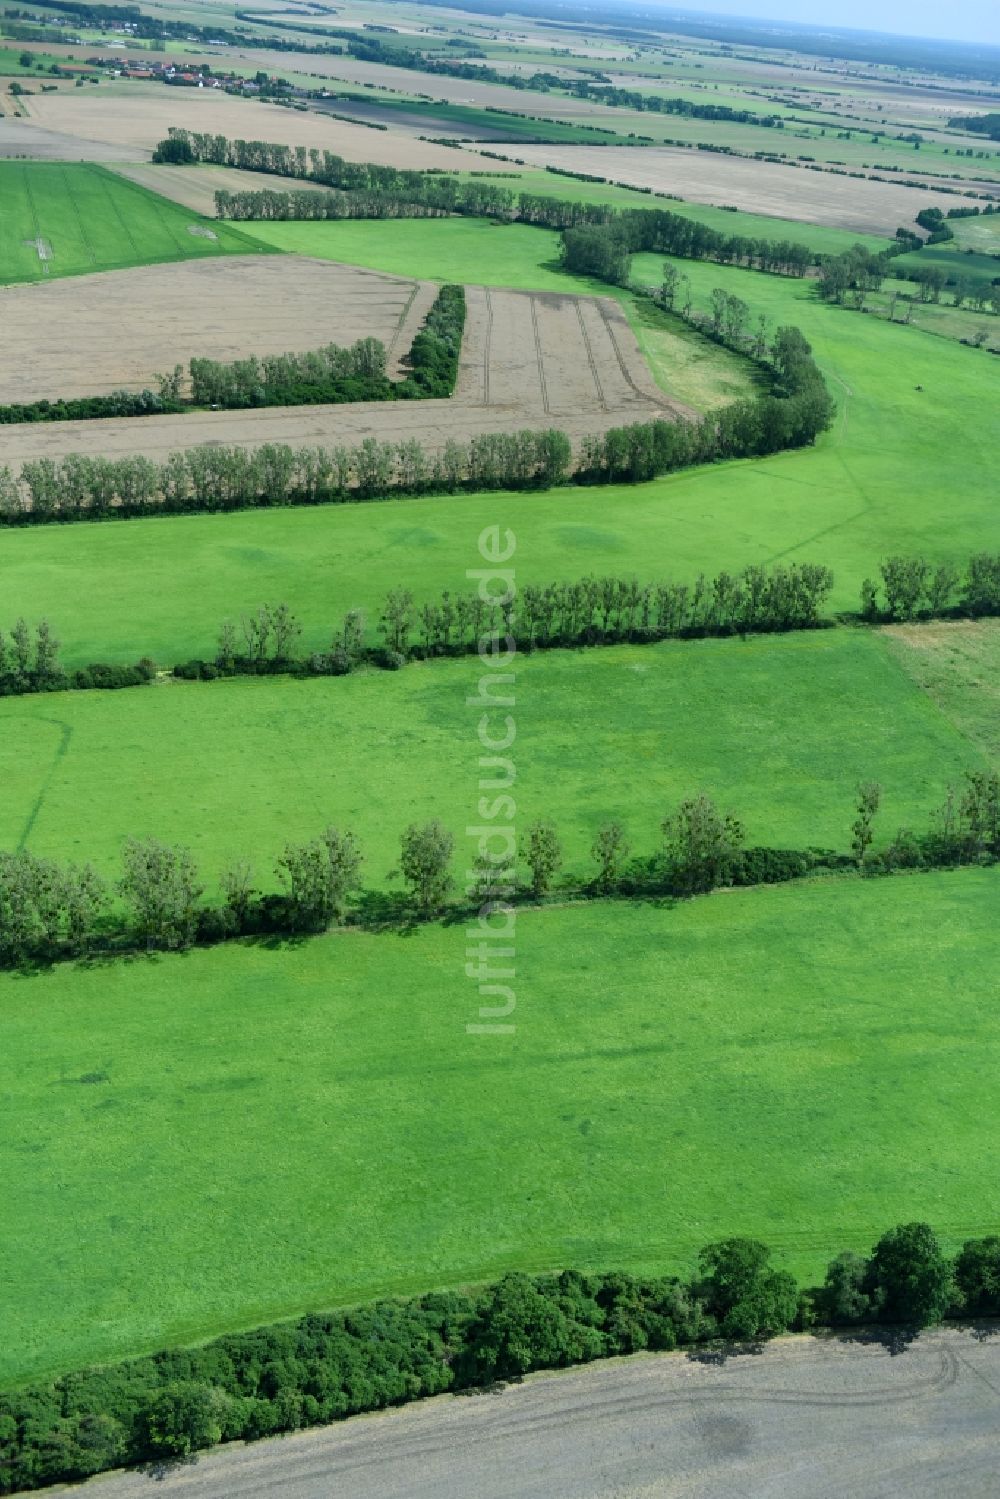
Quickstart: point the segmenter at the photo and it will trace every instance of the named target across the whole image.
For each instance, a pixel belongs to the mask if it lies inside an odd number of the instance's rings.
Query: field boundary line
[[[485,288],[485,296],[487,313],[484,360],[483,399],[482,404],[487,407],[490,403],[490,364],[494,314],[490,288]]]
[[[546,414],[551,414],[545,377],[543,359],[537,314],[536,298],[532,294],[530,301],[537,363],[539,375],[543,408]]]
[[[388,347],[388,354],[393,354],[407,317],[419,290],[420,283],[414,279],[410,295],[403,308],[397,323],[396,329]]]
[[[654,404],[655,399],[640,389],[634,380],[629,370],[619,347],[609,315],[603,301],[598,299],[598,309],[603,320],[613,350],[622,373],[623,377],[630,388],[647,403]]]
[[[28,170],[29,163],[25,162],[22,170],[26,197],[31,213],[32,222],[35,232],[35,250],[41,269],[42,276],[47,276],[49,273],[47,261],[43,259],[39,251],[42,238],[39,220],[33,194],[31,190],[30,176]]]
[[[575,306],[578,320],[599,402],[603,411],[607,411],[608,407],[599,376],[590,338],[585,324],[580,299],[575,299]]]
[[[120,225],[131,248],[136,257],[141,259],[141,254],[129,227],[115,199],[115,195],[110,192],[106,181],[99,179],[99,185],[104,196],[107,200],[115,217]]]
[[[173,244],[180,259],[187,259],[192,253],[187,245],[176,237],[170,223],[164,218],[163,205],[172,200],[164,198],[153,190],[144,188],[130,179],[111,173],[135,194],[136,192],[149,201],[150,210],[154,213],[167,242]],[[158,260],[145,260],[143,264],[159,263]],[[175,205],[183,209],[185,205]],[[192,214],[193,210],[185,209]],[[195,213],[194,217],[202,217]]]
[[[17,853],[22,853],[32,832],[60,763],[64,759],[73,735],[73,725],[60,720],[30,717],[26,715],[19,715],[31,723],[44,722],[54,725],[60,730],[61,738],[48,771],[22,830],[16,848]]]

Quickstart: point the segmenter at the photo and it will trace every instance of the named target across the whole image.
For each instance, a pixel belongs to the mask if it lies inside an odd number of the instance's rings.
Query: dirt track
[[[663,147],[632,148],[518,144],[505,150],[533,166],[551,166],[597,175],[630,185],[674,193],[692,202],[734,206],[746,211],[891,237],[900,224],[912,223],[918,210],[937,205],[945,211],[956,204],[956,197],[931,190],[918,191],[896,184],[865,180],[722,154]]]
[[[888,1346],[806,1338],[782,1339],[759,1354],[725,1359],[672,1354],[600,1363],[562,1373],[537,1375],[504,1389],[463,1398],[443,1396],[405,1408],[256,1444],[228,1446],[159,1475],[124,1473],[101,1480],[93,1492],[109,1499],[272,1499],[331,1499],[646,1499],[931,1499],[992,1499],[997,1493],[997,1433],[1000,1428],[1000,1338],[966,1330],[926,1333],[895,1356]]]
[[[198,356],[229,360],[248,356],[306,351],[330,343],[346,345],[369,335],[385,343],[393,372],[409,347],[437,292],[431,283],[409,281],[368,270],[297,256],[235,256],[175,263],[0,288],[0,318],[9,347],[20,350],[20,358],[0,364],[0,403],[101,394],[117,389],[154,388],[154,376]],[[108,337],[108,328],[124,328],[125,337]]]
[[[312,445],[353,444],[370,435],[393,442],[417,436],[429,451],[439,451],[449,439],[465,440],[479,432],[558,426],[575,440],[608,427],[687,411],[663,395],[655,385],[620,305],[611,300],[471,288],[467,289],[469,311],[457,392],[451,400],[297,407],[142,418],[12,425],[3,429],[3,458],[14,468],[29,459],[79,453],[112,456],[141,453],[158,460],[175,450],[203,443],[257,445],[267,442]]]

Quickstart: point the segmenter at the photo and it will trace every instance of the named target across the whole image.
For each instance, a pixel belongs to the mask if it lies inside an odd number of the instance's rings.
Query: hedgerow
[[[822,1287],[800,1288],[790,1273],[774,1266],[770,1249],[755,1239],[732,1237],[706,1245],[688,1276],[637,1276],[621,1271],[583,1273],[572,1270],[534,1276],[513,1272],[480,1290],[454,1290],[323,1313],[99,1368],[89,1368],[0,1396],[0,1493],[37,1489],[126,1465],[181,1460],[221,1442],[256,1439],[316,1426],[434,1395],[485,1387],[541,1369],[557,1369],[614,1356],[731,1343],[759,1344],[790,1329],[881,1322],[914,1331],[948,1316],[1000,1315],[1000,1238],[968,1239],[955,1259],[946,1256],[929,1224],[899,1224],[881,1236],[868,1256],[842,1253],[829,1264]]]

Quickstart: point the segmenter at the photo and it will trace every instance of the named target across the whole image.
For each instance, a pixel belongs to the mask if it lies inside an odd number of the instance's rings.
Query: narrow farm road
[[[987,1499],[1000,1491],[1000,1329],[986,1335],[948,1330],[927,1334],[896,1353],[881,1345],[807,1338],[785,1339],[758,1353],[715,1362],[675,1355],[614,1361],[560,1374],[539,1375],[504,1390],[462,1398],[442,1397],[411,1407],[281,1439],[227,1448],[162,1474],[117,1474],[85,1486],[94,1499],[318,1499],[657,1499],[895,1499]]]

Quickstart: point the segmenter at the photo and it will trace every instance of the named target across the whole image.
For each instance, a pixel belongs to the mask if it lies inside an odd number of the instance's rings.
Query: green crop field
[[[460,837],[476,816],[476,696],[482,668],[475,657],[329,680],[262,679],[205,684],[171,683],[112,694],[96,692],[0,701],[0,847],[27,846],[38,854],[92,861],[114,876],[123,838],[151,836],[192,846],[210,881],[231,855],[256,856],[259,877],[273,886],[272,862],[289,838],[312,837],[330,822],[355,829],[366,852],[365,884],[381,886],[398,858],[398,835],[408,823],[438,817]],[[964,769],[984,765],[983,755],[915,685],[877,635],[865,630],[832,630],[789,636],[538,653],[517,663],[518,810],[526,820],[548,814],[559,826],[571,872],[586,877],[593,834],[610,817],[626,822],[639,852],[655,851],[661,819],[683,796],[704,790],[745,819],[750,842],[848,849],[856,783],[874,777],[885,784],[887,823],[923,826]]]
[[[1000,1206],[994,1159],[1000,872],[971,870],[882,881],[839,880],[722,895],[669,909],[614,903],[526,914],[518,922],[516,1035],[470,1036],[479,994],[464,974],[464,929],[426,926],[409,937],[345,934],[295,945],[247,945],[0,979],[0,1034],[6,1073],[0,1109],[0,1160],[6,1200],[0,1377],[10,1381],[361,1298],[485,1279],[511,1267],[687,1268],[701,1243],[736,1231],[761,1235],[791,1268],[815,1278],[834,1249],[867,1249],[887,1224],[925,1212],[950,1242],[995,1227]]]
[[[268,252],[269,246],[233,226],[205,219],[96,165],[77,163],[0,161],[0,199],[4,210],[0,218],[0,285],[198,257]]]
[[[0,35],[0,76],[19,78],[32,77],[37,79],[39,86],[49,81],[48,75],[54,65],[66,73],[92,75],[96,70],[79,61],[75,61],[39,50],[32,44],[12,45],[2,45],[3,39]],[[26,65],[20,59],[26,54],[30,56],[31,62]]]

